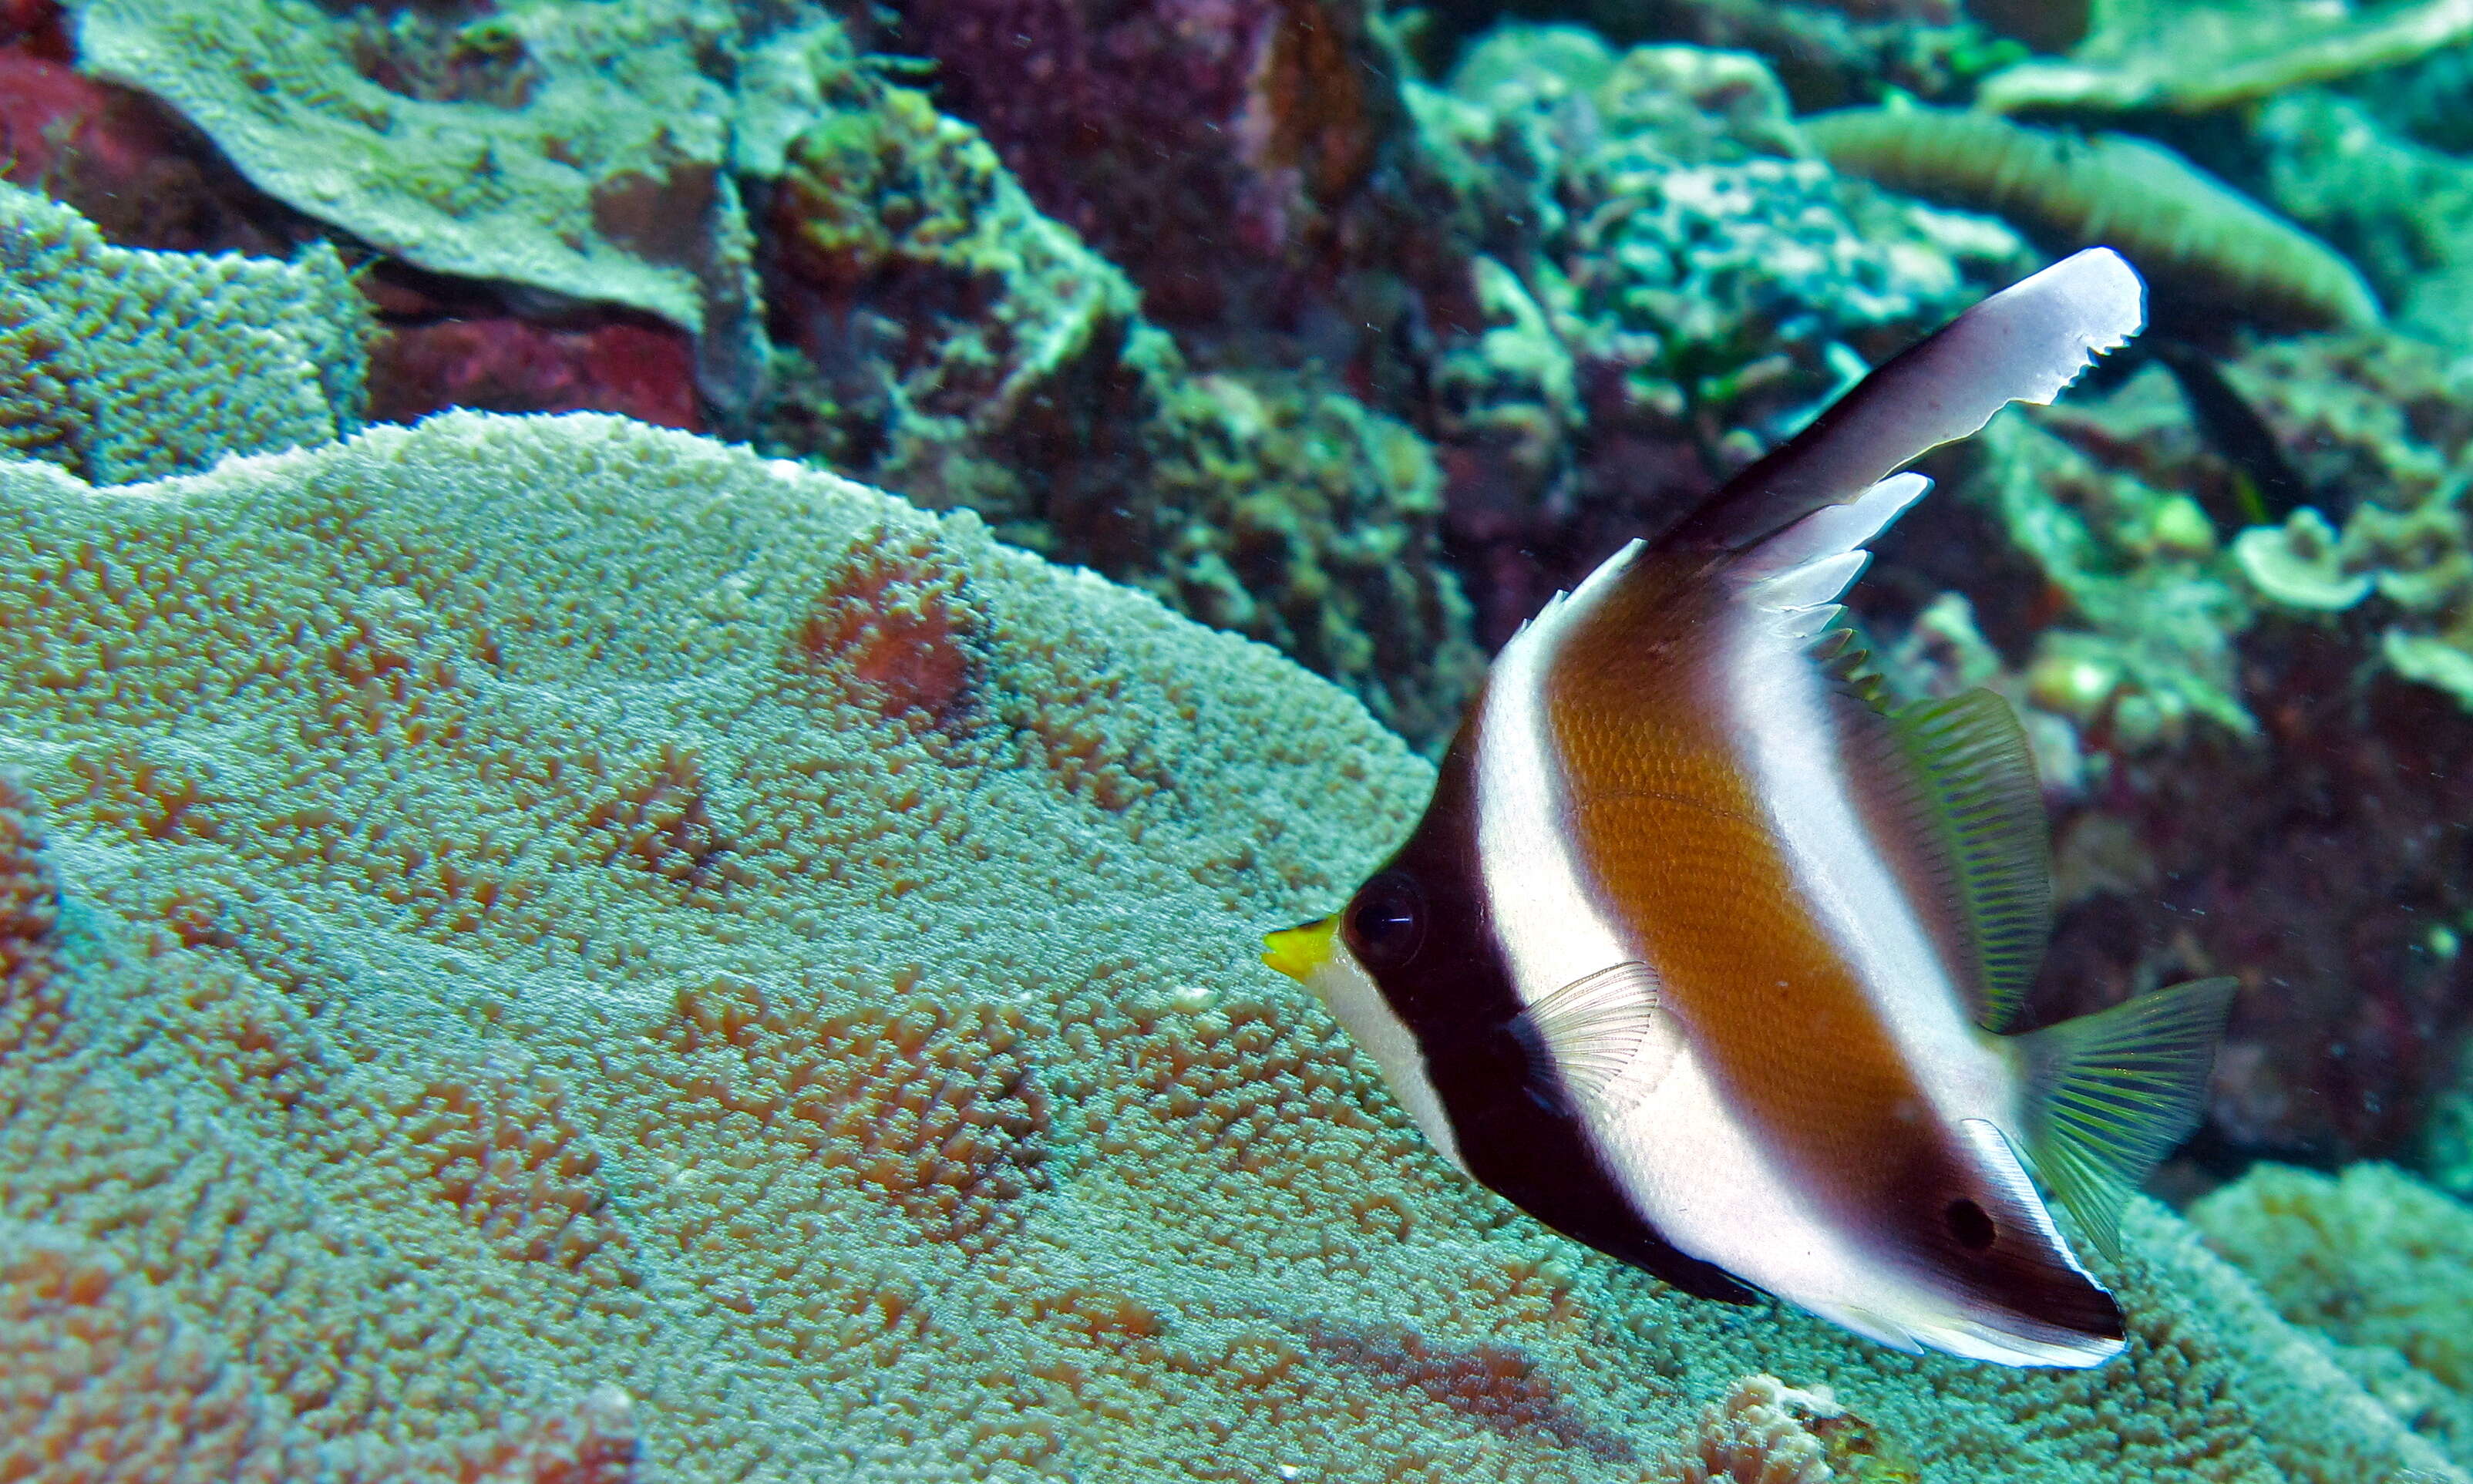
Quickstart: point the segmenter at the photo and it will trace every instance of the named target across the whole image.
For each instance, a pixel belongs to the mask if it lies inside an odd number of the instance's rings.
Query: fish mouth
[[[1261,962],[1288,977],[1310,986],[1312,975],[1332,959],[1337,915],[1265,935]]]

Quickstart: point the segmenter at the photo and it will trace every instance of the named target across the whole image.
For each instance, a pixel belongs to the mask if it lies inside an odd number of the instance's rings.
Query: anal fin
[[[2101,1252],[2118,1254],[2120,1207],[2168,1152],[2197,1127],[2217,1044],[2238,980],[2220,977],[2182,983],[2017,1039],[2027,1082],[2026,1137],[2036,1171]]]

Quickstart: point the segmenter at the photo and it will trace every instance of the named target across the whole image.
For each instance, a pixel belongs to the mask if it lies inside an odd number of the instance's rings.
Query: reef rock
[[[847,52],[824,71],[820,118],[792,137],[764,225],[774,245],[765,293],[779,353],[759,434],[766,451],[817,459],[937,509],[972,509],[1005,540],[1140,586],[1202,621],[1264,640],[1357,693],[1382,721],[1422,746],[1440,746],[1482,671],[1464,598],[1442,558],[1439,474],[1424,442],[1407,424],[1371,410],[1325,370],[1203,371],[1145,311],[1146,297],[1067,226],[1042,212],[980,132]]]
[[[2095,1373],[2030,1373],[1886,1352],[1790,1312],[1703,1304],[1544,1233],[1449,1169],[1319,1007],[1254,960],[1261,930],[1324,910],[1410,823],[1432,775],[1349,699],[1257,644],[1192,626],[1141,596],[992,543],[974,516],[937,517],[827,475],[612,419],[454,416],[147,485],[101,490],[45,463],[0,463],[0,1448],[74,1448],[99,1477],[718,1477],[1502,1478],[1631,1484],[1702,1435],[1702,1406],[1766,1375],[1862,1422],[1861,1458],[1904,1456],[1939,1484],[2463,1479],[2156,1207],[2128,1213],[2128,1354]],[[1779,1393],[1783,1420],[1827,1442],[1832,1419]]]
[[[2212,371],[2255,427],[2249,442],[2202,435],[2181,391],[2161,365],[2011,421],[1930,465],[1946,489],[1914,512],[1855,599],[1878,631],[1940,658],[1909,681],[1922,690],[1990,682],[2024,706],[2054,809],[2060,912],[2038,999],[2052,1017],[2096,1009],[2173,979],[2223,971],[2244,978],[2198,1154],[2221,1167],[2246,1155],[2333,1161],[2409,1154],[2473,1021],[2463,933],[2473,928],[2473,890],[2461,867],[2473,782],[2451,759],[2473,748],[2473,711],[2450,682],[2473,666],[2473,563],[2459,493],[2473,431],[2459,370],[2426,345],[2358,331],[2264,342]],[[2270,496],[2291,514],[2265,519]]]
[[[1725,477],[1797,428],[1863,370],[1933,328],[2029,261],[2018,238],[1998,225],[1891,200],[1861,182],[1839,180],[1804,143],[1775,75],[1751,55],[1647,46],[1618,55],[1573,28],[1508,27],[1471,50],[1435,114],[1525,206],[1531,244],[1478,278],[1484,336],[1439,358],[1435,422],[1447,471],[1451,539],[1479,605],[1481,637],[1499,644],[1556,588],[1572,586],[1622,541],[1664,526]]]
[[[1146,312],[1175,333],[1265,362],[1265,341],[1291,363],[1309,356],[1370,377],[1395,373],[1401,337],[1412,340],[1458,323],[1465,306],[1464,260],[1477,227],[1462,219],[1447,160],[1429,150],[1404,92],[1404,68],[1377,5],[1360,0],[899,0],[887,47],[934,59],[939,105],[980,129],[1042,210],[1073,229],[1141,287]]]

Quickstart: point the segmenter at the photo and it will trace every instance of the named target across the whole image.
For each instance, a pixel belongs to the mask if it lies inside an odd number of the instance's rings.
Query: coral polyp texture
[[[1320,1009],[1254,960],[1261,931],[1325,910],[1408,826],[1432,775],[1353,701],[1261,646],[1175,618],[1151,599],[994,543],[974,516],[936,517],[836,478],[614,419],[454,416],[143,486],[100,490],[43,463],[0,464],[0,961],[9,970],[0,1076],[0,1439],[65,1476],[541,1479],[1508,1478],[1642,1484],[1703,1435],[1702,1408],[1762,1374],[1828,1402],[1770,1399],[1850,1477],[1906,1457],[1933,1481],[2462,1479],[2156,1207],[2130,1213],[2128,1355],[2099,1373],[2030,1373],[1886,1353],[1790,1312],[1707,1305],[1551,1236],[1453,1174]]]
[[[2390,1165],[2360,1162],[2335,1176],[2267,1163],[2194,1204],[2190,1214],[2210,1244],[2255,1278],[2287,1319],[2325,1336],[2341,1363],[2462,1465],[2473,1468],[2473,1291],[2464,1277],[2464,1253],[2473,1250],[2473,1209]]]
[[[0,182],[0,456],[43,459],[107,485],[206,467],[224,455],[324,443],[358,427],[371,323],[336,251],[319,243],[291,263],[228,253],[206,256],[115,248],[74,210]]]

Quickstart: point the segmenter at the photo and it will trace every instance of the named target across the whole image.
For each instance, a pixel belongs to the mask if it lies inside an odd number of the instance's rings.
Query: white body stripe
[[[1376,1062],[1395,1095],[1435,1149],[1463,1175],[1470,1174],[1441,1099],[1429,1074],[1414,1034],[1390,1007],[1380,989],[1345,946],[1334,938],[1331,956],[1314,969],[1309,984],[1315,994]]]

